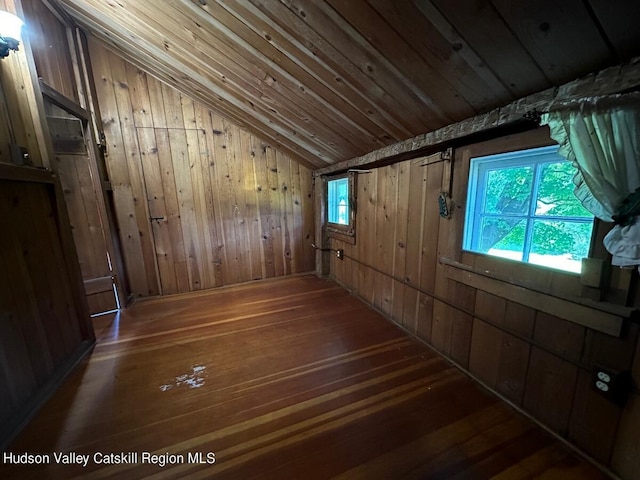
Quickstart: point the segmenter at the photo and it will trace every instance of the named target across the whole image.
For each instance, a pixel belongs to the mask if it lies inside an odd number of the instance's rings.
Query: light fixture
[[[12,50],[17,51],[19,46],[23,22],[20,18],[13,14],[5,11],[0,11],[0,58],[4,58],[8,56],[11,49]]]

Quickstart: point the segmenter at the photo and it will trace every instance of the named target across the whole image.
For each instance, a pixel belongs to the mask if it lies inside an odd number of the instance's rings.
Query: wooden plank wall
[[[282,153],[130,64],[91,38],[89,46],[100,108],[108,145],[107,162],[112,183],[125,264],[132,292],[138,296],[178,293],[313,270],[313,221],[310,171]]]
[[[2,234],[0,240],[0,450],[4,449],[8,441],[54,390],[68,372],[90,348],[95,338],[82,286],[82,280],[65,204],[59,181],[52,173],[38,168],[12,166],[9,144],[14,144],[27,149],[31,163],[36,167],[50,167],[51,143],[45,118],[43,101],[36,74],[29,36],[25,35],[18,50],[0,61],[0,217],[2,221]],[[21,0],[0,0],[0,9],[23,15]]]
[[[46,398],[68,370],[91,346],[94,336],[82,290],[80,274],[69,227],[65,220],[64,203],[60,198],[61,192],[52,174],[23,167],[0,166],[0,217],[3,223],[3,233],[0,240],[0,449],[38,405]]]
[[[469,157],[496,151],[531,147],[549,142],[548,133],[542,129],[456,150],[453,172],[453,213],[450,219],[440,218],[437,199],[447,178],[448,163],[433,156],[410,160],[375,169],[357,177],[357,234],[355,246],[331,238],[331,248],[345,250],[345,260],[331,256],[331,275],[358,296],[469,372],[488,387],[525,410],[544,424],[626,478],[631,479],[639,467],[640,396],[635,395],[625,408],[618,407],[597,394],[591,386],[591,369],[595,364],[621,371],[631,369],[638,338],[638,324],[630,324],[621,338],[615,338],[449,279],[439,257],[446,257],[479,269],[486,269],[566,295],[579,295],[583,293],[578,277],[545,269],[461,252]],[[630,276],[623,273],[612,276],[610,301],[625,301]],[[640,356],[633,362],[636,381],[640,386]]]
[[[48,133],[45,129],[45,125],[40,121],[43,117],[42,97],[37,86],[29,39],[23,37],[18,52],[12,52],[0,62],[0,114],[8,119],[0,127],[0,162],[5,163],[11,163],[9,144],[15,144],[27,149],[31,164],[38,166],[48,166],[49,154],[47,147],[47,141]],[[21,0],[0,0],[0,9],[22,16]]]
[[[10,118],[9,107],[4,93],[5,87],[5,81],[2,74],[2,69],[0,66],[0,163],[10,164],[11,162],[10,144],[14,141]]]
[[[67,38],[67,27],[51,11],[43,1],[23,0],[24,19],[28,29],[28,34],[36,68],[39,78],[66,97],[80,104],[76,79],[73,65],[71,52]]]

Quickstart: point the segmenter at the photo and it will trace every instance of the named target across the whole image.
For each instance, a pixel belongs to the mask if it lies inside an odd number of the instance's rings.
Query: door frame
[[[88,162],[96,197],[99,214],[103,220],[104,234],[107,252],[110,258],[114,284],[116,285],[117,299],[120,308],[124,308],[127,304],[127,300],[129,295],[122,258],[120,243],[117,233],[117,226],[115,214],[113,210],[113,202],[106,201],[113,196],[113,189],[108,179],[104,177],[106,173],[106,168],[98,169],[98,148],[99,144],[95,136],[95,132],[91,125],[91,116],[88,111],[70,99],[66,97],[40,79],[40,87],[45,100],[50,102],[81,120],[87,150]],[[94,179],[100,179],[100,185],[96,185]]]

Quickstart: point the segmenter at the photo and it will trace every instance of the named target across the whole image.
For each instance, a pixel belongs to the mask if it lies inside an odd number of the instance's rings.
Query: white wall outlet
[[[632,387],[631,377],[629,371],[618,371],[599,365],[595,365],[592,371],[592,386],[595,392],[603,396],[612,402],[618,405],[623,406]]]

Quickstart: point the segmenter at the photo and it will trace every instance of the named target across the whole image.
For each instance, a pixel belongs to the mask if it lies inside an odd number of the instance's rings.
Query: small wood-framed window
[[[330,236],[339,238],[350,243],[355,243],[356,198],[355,173],[350,172],[326,178],[326,228]]]

